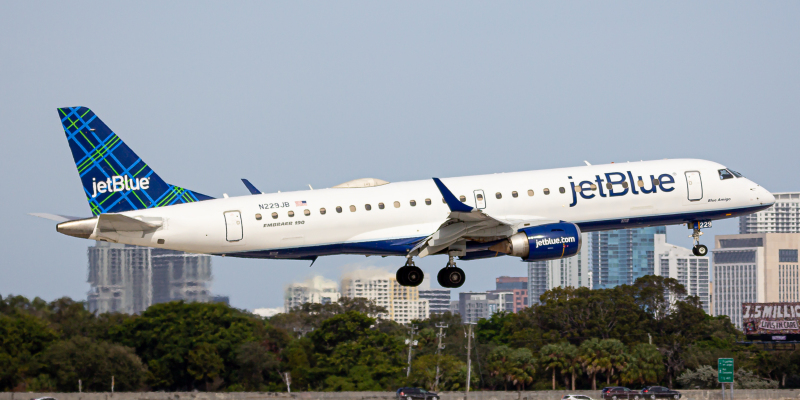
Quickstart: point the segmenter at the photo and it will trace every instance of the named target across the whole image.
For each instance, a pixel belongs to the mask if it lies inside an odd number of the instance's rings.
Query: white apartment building
[[[800,233],[758,233],[760,234],[720,235],[715,237],[714,262],[714,315],[727,315],[738,328],[742,329],[742,302],[771,302],[800,301],[800,269],[798,265],[798,249],[800,249]]]
[[[539,297],[546,291],[558,287],[592,287],[591,247],[589,243],[589,233],[581,233],[581,239],[582,243],[580,252],[575,256],[561,259],[528,263],[528,288],[529,304],[539,304]]]
[[[680,283],[687,289],[687,295],[699,297],[704,310],[707,314],[711,315],[711,302],[709,281],[710,263],[710,256],[700,257],[693,255],[691,249],[680,247],[666,243],[666,234],[654,234],[655,259],[655,275],[676,279]],[[671,303],[681,299],[670,297]]]
[[[768,233],[800,233],[800,192],[785,192],[783,193],[773,193],[775,200],[775,204],[766,210],[740,217],[740,223],[739,234]]]
[[[430,309],[428,300],[420,298],[418,287],[407,287],[399,284],[394,273],[381,270],[360,270],[345,274],[342,280],[342,297],[365,298],[387,309],[387,313],[376,315],[376,317],[387,319],[403,324],[407,324],[414,320],[428,319],[430,314]]]
[[[306,303],[323,304],[328,304],[338,302],[341,296],[336,282],[325,278],[321,276],[315,276],[303,282],[290,284],[285,290],[284,305],[284,311],[288,312],[293,309],[301,306]]]

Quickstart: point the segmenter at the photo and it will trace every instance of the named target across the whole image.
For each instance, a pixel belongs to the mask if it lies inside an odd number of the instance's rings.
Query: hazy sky
[[[64,106],[89,106],[167,181],[213,196],[249,194],[238,179],[247,178],[265,192],[323,188],[363,176],[395,181],[582,165],[584,159],[594,163],[689,157],[710,159],[730,166],[772,191],[800,190],[798,149],[800,142],[800,2],[196,2],[24,2],[0,2],[0,97],[2,182],[0,292],[53,299],[64,295],[85,300],[88,241],[56,234],[54,223],[26,215],[31,211],[90,216],[56,110]],[[343,269],[366,265],[396,269],[403,258],[323,257],[310,269],[307,262],[214,258],[214,292],[229,295],[233,306],[244,308],[281,306],[284,285],[317,273],[336,279]],[[525,276],[526,264],[513,257],[459,263],[468,272],[464,290],[492,289],[496,275]],[[703,239],[712,245],[713,234],[736,233],[738,220],[716,223]],[[445,256],[422,258],[418,263],[430,276],[446,263]],[[689,246],[686,228],[668,228],[668,242]]]

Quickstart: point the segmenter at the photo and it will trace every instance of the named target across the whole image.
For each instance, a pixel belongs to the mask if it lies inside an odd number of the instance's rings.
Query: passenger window
[[[734,175],[729,172],[728,170],[724,169],[720,169],[719,171],[718,169],[720,179],[723,180],[730,179],[734,178]]]
[[[271,215],[273,219],[277,219],[278,217],[278,216],[277,212],[273,212]]]
[[[607,189],[610,190],[614,187],[613,186],[612,183],[607,183],[606,186]]]
[[[597,185],[593,184],[591,184],[590,187],[591,190],[593,191],[597,190]]]
[[[640,179],[639,181],[638,179],[637,186],[642,187],[644,186],[644,184],[643,180]]]
[[[371,205],[369,204],[365,204],[365,209],[368,211],[372,210],[371,209]]]
[[[320,213],[321,215],[325,215],[326,213],[326,209],[324,208],[320,208]]]
[[[653,182],[652,180],[654,186],[659,185],[660,183],[658,179],[656,178],[657,179],[653,179]]]
[[[574,186],[574,190],[577,192],[581,192],[582,191],[582,187],[578,185],[579,186]]]
[[[518,192],[516,191],[512,191],[512,196],[513,198],[517,198],[518,196]]]
[[[416,201],[414,200],[410,200],[410,204],[412,207],[416,206]]]
[[[304,215],[306,216],[310,216],[311,213],[310,210],[306,209],[304,211]]]
[[[379,209],[384,209],[385,207],[384,202],[383,204],[382,202],[378,204]]]
[[[565,189],[564,187],[560,187],[559,190],[560,193],[563,194],[565,193]]]
[[[349,207],[349,208],[351,212],[355,212],[356,210],[356,206],[352,205],[350,206]]]
[[[255,216],[256,220],[260,220],[262,219],[262,215],[259,213],[255,214]]]
[[[544,188],[546,189],[543,189],[543,193],[546,195],[549,195],[550,194],[550,190],[548,188]]]
[[[464,195],[460,195],[462,196],[459,196],[459,199],[462,203],[466,202],[466,197]]]
[[[432,200],[430,198],[426,198],[425,200],[425,204],[427,205],[431,205],[432,204]]]
[[[483,195],[481,194],[477,194],[476,197],[478,201],[482,201],[483,199]]]
[[[400,207],[400,203],[399,201],[395,201],[393,204],[395,208],[399,208]]]
[[[622,187],[625,189],[629,188],[627,187],[629,186],[627,181],[623,181],[625,182],[622,182]]]
[[[336,212],[338,213],[342,213],[342,208],[341,206],[337,206],[336,208]]]
[[[446,202],[444,198],[442,198],[442,203],[446,204]]]
[[[496,193],[496,198],[499,199],[503,198],[502,197],[502,194],[499,192]]]
[[[530,195],[531,197],[534,196],[534,191],[531,189],[530,188],[527,192],[529,197]]]
[[[288,216],[290,217],[294,217],[294,212],[292,211],[288,211]]]

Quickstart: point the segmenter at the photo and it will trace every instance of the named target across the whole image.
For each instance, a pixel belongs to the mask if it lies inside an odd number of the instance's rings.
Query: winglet
[[[451,212],[469,212],[473,211],[473,207],[471,207],[459,201],[446,186],[442,183],[440,179],[436,178],[432,178],[443,197]]]
[[[241,179],[244,184],[251,194],[256,195],[261,194],[263,193],[259,190],[252,184],[246,179]]]

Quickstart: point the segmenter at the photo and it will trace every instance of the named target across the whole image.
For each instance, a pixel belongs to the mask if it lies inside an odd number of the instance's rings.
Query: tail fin
[[[211,197],[169,184],[164,181],[87,107],[67,107],[57,109],[93,215],[128,211],[158,207],[180,203],[187,203],[211,199]]]

